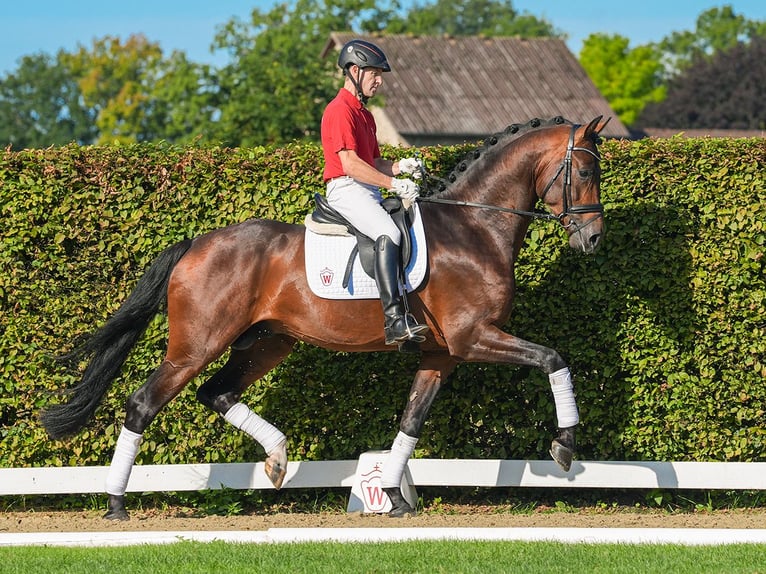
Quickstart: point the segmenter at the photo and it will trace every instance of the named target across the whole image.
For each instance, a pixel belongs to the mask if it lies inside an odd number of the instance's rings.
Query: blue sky
[[[158,42],[167,54],[174,50],[183,50],[192,61],[219,64],[225,62],[225,54],[212,54],[209,49],[217,28],[235,17],[246,20],[254,7],[265,10],[276,4],[276,0],[133,0],[129,2],[112,2],[108,0],[35,0],[30,2],[6,0],[0,13],[0,76],[14,71],[22,56],[42,52],[53,55],[60,49],[73,52],[80,45],[90,47],[94,39],[110,36],[125,38],[133,33],[143,33],[151,41]],[[569,35],[568,45],[574,53],[578,53],[584,39],[589,35],[596,32],[618,34],[631,39],[631,47],[659,40],[674,31],[693,30],[697,18],[703,11],[728,4],[739,14],[753,20],[766,20],[766,0],[723,1],[683,0],[512,0],[513,8],[544,18]],[[414,0],[404,0],[406,6]]]

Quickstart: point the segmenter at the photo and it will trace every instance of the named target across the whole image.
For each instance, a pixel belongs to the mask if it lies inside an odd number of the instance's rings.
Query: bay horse
[[[72,354],[90,358],[80,382],[69,391],[67,401],[44,409],[40,418],[50,437],[56,439],[75,434],[87,424],[148,324],[166,301],[168,325],[167,349],[164,361],[127,400],[126,413],[106,482],[108,504],[107,519],[127,520],[124,492],[145,430],[164,406],[211,363],[230,350],[228,361],[195,393],[198,400],[259,442],[266,452],[265,472],[277,490],[282,485],[287,466],[286,436],[239,401],[246,388],[281,362],[299,340],[334,351],[374,352],[397,349],[384,344],[382,308],[378,299],[332,300],[319,298],[310,291],[304,267],[304,225],[253,219],[180,242],[166,249],[154,260],[120,308]],[[460,362],[486,362],[532,366],[548,374],[556,407],[557,429],[549,454],[567,472],[575,454],[575,429],[579,419],[568,366],[556,350],[512,336],[501,329],[509,319],[515,290],[514,264],[531,220],[537,216],[558,220],[565,230],[571,247],[587,254],[595,252],[603,233],[603,208],[600,202],[599,132],[605,127],[600,116],[581,126],[560,117],[514,125],[491,137],[461,161],[436,192],[419,198],[428,251],[428,274],[423,285],[409,295],[409,310],[431,330],[419,349],[421,357],[389,456],[384,464],[381,485],[392,502],[391,517],[415,513],[399,489],[406,464],[412,454],[432,402],[446,378]],[[547,206],[545,211],[535,211],[538,200]]]

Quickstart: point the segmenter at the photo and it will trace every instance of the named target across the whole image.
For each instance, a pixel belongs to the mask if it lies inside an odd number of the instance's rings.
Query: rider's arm
[[[381,158],[376,158],[376,164],[383,168],[383,170],[376,169],[360,158],[354,150],[348,149],[342,149],[338,153],[345,174],[353,179],[362,183],[388,189],[392,188],[392,179],[394,167],[394,163],[389,160],[384,160]]]

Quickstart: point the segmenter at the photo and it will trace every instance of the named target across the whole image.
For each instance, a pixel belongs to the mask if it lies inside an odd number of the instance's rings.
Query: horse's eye
[[[591,178],[593,175],[593,170],[591,169],[582,169],[577,171],[580,178],[585,179]]]

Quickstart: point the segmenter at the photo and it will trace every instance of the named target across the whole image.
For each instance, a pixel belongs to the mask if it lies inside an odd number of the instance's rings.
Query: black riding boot
[[[374,266],[376,283],[379,291],[385,319],[385,344],[390,345],[397,344],[407,341],[421,342],[425,339],[422,334],[428,330],[428,326],[418,324],[414,317],[405,313],[404,307],[400,293],[398,277],[399,271],[399,247],[386,235],[379,237],[375,244],[375,259]]]

